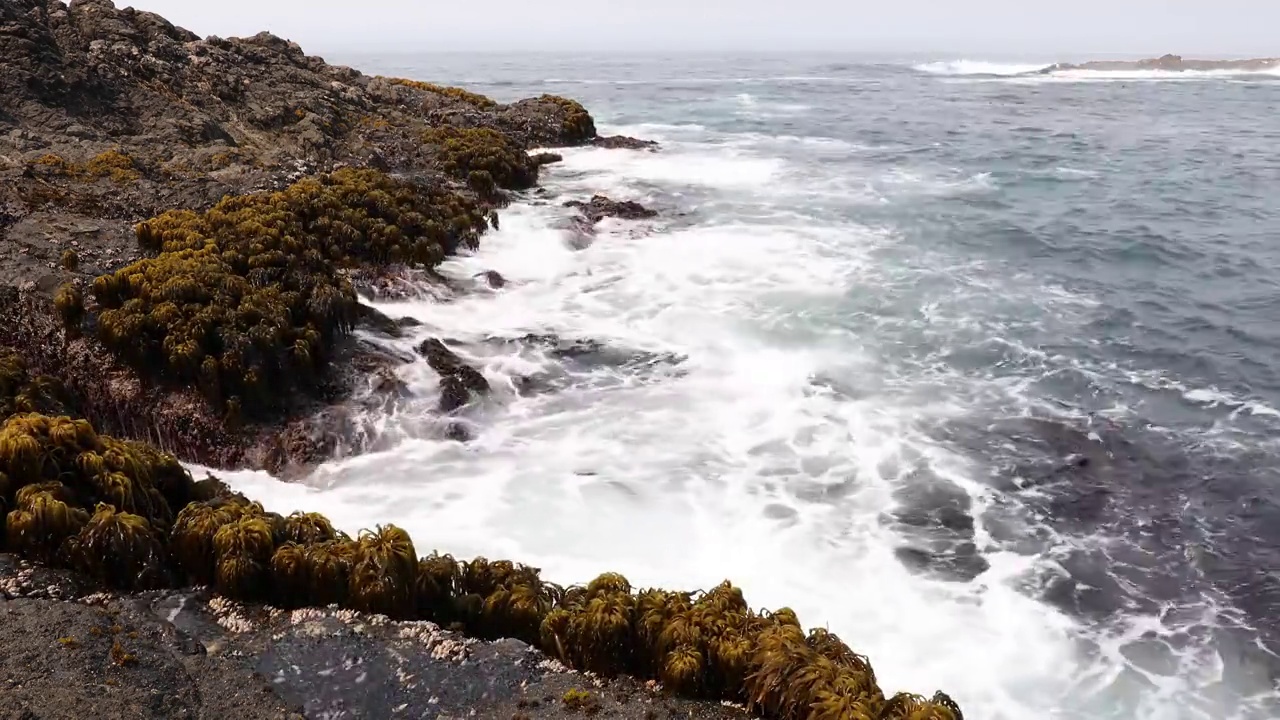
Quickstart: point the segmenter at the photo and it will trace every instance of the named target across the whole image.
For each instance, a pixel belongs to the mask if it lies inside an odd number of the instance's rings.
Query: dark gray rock
[[[326,609],[284,611],[229,602],[201,590],[165,590],[132,595],[86,594],[84,588],[62,600],[21,595],[0,601],[0,718],[7,720],[78,720],[85,718],[224,720],[364,720],[406,718],[580,719],[583,712],[563,702],[568,691],[588,692],[604,717],[632,720],[678,717],[700,720],[746,720],[746,712],[714,702],[677,699],[625,676],[604,682],[569,670],[517,640],[477,641],[442,629],[429,622],[393,622],[382,616]],[[14,588],[18,573],[34,570],[0,553],[0,585]]]
[[[652,151],[656,151],[659,145],[656,141],[638,139],[625,136],[604,136],[594,138],[592,142],[592,146],[608,149],[647,150]]]
[[[467,365],[439,339],[431,338],[418,345],[418,351],[427,361],[431,368],[441,376],[440,385],[441,390],[440,411],[447,413],[451,413],[468,404],[474,395],[486,395],[490,390],[489,383],[479,371]]]
[[[613,217],[630,220],[641,220],[656,217],[658,213],[634,201],[615,201],[603,195],[594,195],[589,202],[575,201],[564,202],[565,207],[577,208],[590,224],[594,224],[607,217]]]

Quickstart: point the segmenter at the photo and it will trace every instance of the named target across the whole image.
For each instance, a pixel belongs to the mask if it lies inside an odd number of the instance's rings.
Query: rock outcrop
[[[244,452],[291,420],[315,414],[358,389],[367,370],[388,360],[351,339],[350,330],[367,322],[364,316],[347,319],[358,288],[404,292],[396,274],[427,271],[447,255],[475,244],[507,200],[507,191],[535,185],[539,167],[557,156],[529,156],[529,148],[589,144],[596,136],[593,119],[578,102],[548,95],[504,105],[465,90],[413,80],[372,76],[307,55],[297,44],[265,33],[246,38],[201,38],[151,13],[116,8],[110,0],[13,0],[0,6],[0,317],[0,343],[19,350],[33,370],[63,379],[80,412],[111,433],[152,441],[189,459],[221,466],[242,465]],[[329,321],[299,320],[277,341],[279,322],[251,319],[242,290],[223,300],[188,294],[179,299],[139,281],[162,273],[175,282],[254,282],[309,277],[297,298],[281,298],[295,319],[314,293],[324,294]],[[271,204],[312,195],[315,181],[344,189],[325,202],[332,208],[327,218],[301,213],[281,222]],[[360,248],[371,232],[389,251],[304,259],[306,245],[343,233]],[[247,346],[228,356],[235,343],[211,338],[223,315],[239,313]],[[258,407],[236,377],[271,386],[274,407]],[[223,255],[218,263],[176,259],[209,242]],[[282,231],[303,243],[261,244],[253,233]],[[294,343],[311,370],[300,373],[284,362]],[[386,196],[422,192],[426,206]],[[272,258],[250,259],[249,248],[269,249]],[[240,230],[217,219],[234,210]],[[279,340],[277,360],[259,353]],[[352,210],[369,219],[352,224]]]
[[[1168,54],[1155,58],[1150,58],[1133,61],[1090,61],[1078,64],[1058,63],[1038,71],[1043,74],[1073,70],[1112,71],[1146,71],[1150,70],[1172,72],[1196,71],[1257,72],[1280,68],[1280,58],[1261,58],[1234,60],[1208,60],[1186,59],[1179,55]]]
[[[601,136],[593,139],[591,144],[596,147],[608,149],[619,149],[656,151],[660,145],[657,141],[639,139],[627,136]]]
[[[571,245],[577,249],[584,249],[592,243],[596,235],[596,225],[606,218],[611,217],[626,220],[642,220],[657,217],[658,213],[634,201],[615,201],[603,195],[596,195],[586,202],[573,200],[564,203],[565,207],[577,208],[579,214],[569,219],[568,224]]]
[[[595,195],[587,202],[573,200],[565,202],[565,207],[577,208],[588,222],[593,225],[608,217],[612,217],[628,220],[638,220],[656,217],[658,213],[634,201],[615,201],[603,195]]]
[[[122,595],[95,592],[68,575],[28,565],[0,553],[0,647],[23,662],[0,665],[0,718],[80,718],[90,706],[98,717],[138,719],[276,720],[382,718],[559,718],[587,713],[628,720],[689,716],[704,720],[745,720],[751,716],[741,708],[673,697],[655,687],[624,677],[605,682],[568,669],[520,640],[477,641],[428,622],[396,622],[380,616],[321,608],[284,612],[240,605],[199,590],[171,590]]]
[[[471,402],[473,396],[482,396],[490,392],[490,386],[483,374],[465,363],[439,339],[431,338],[418,345],[418,351],[427,361],[429,365],[440,377],[440,387],[441,395],[439,407],[442,412],[451,413]]]

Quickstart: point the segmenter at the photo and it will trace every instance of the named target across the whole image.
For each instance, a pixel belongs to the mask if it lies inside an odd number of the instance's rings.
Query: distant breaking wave
[[[1035,73],[1048,69],[1053,63],[1027,64],[1004,63],[968,60],[957,60],[927,63],[914,66],[915,70],[931,74],[957,76],[977,75],[996,76],[1014,76]]]

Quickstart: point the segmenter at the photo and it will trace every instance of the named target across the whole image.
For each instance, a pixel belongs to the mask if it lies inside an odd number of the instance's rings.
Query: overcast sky
[[[1165,53],[1241,56],[1280,55],[1280,0],[827,0],[620,0],[587,2],[567,0],[116,0],[117,5],[153,11],[200,35],[248,35],[264,29],[298,42],[311,53],[329,50],[679,50],[755,49],[760,51],[810,49],[885,52],[965,53],[969,57],[1017,54],[1045,55],[1114,53],[1147,55]]]

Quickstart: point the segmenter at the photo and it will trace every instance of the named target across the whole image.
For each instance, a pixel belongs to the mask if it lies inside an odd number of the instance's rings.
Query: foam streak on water
[[[729,577],[755,606],[791,606],[807,624],[827,626],[871,660],[886,690],[948,691],[973,719],[1258,720],[1275,716],[1277,664],[1264,597],[1270,582],[1231,554],[1263,546],[1273,504],[1264,491],[1278,420],[1270,376],[1250,354],[1277,340],[1263,321],[1274,287],[1248,273],[1252,225],[1219,218],[1210,225],[1231,243],[1161,219],[1178,209],[1136,194],[1125,157],[1175,135],[1149,121],[1134,135],[1125,112],[1104,118],[1055,115],[1062,99],[996,116],[978,115],[1017,89],[949,85],[935,75],[974,68],[867,69],[825,60],[811,64],[703,68],[692,77],[774,78],[685,95],[687,82],[655,94],[599,82],[584,100],[617,131],[663,141],[661,153],[573,149],[543,173],[548,195],[530,195],[508,209],[475,255],[451,259],[442,270],[476,289],[443,302],[380,303],[381,311],[422,321],[402,349],[437,336],[486,374],[495,393],[465,415],[477,434],[468,445],[430,439],[437,378],[423,361],[402,369],[417,398],[379,421],[392,449],[326,464],[303,484],[281,484],[261,473],[231,473],[229,482],[275,511],[320,510],[348,532],[391,521],[411,531],[420,551],[524,560],[558,583],[580,582],[612,569],[642,586],[705,588]],[[661,209],[656,222],[605,221],[593,243],[569,242],[562,201],[598,192]],[[595,340],[608,351],[593,360],[558,357],[536,344],[513,341],[529,332]],[[1242,159],[1233,169],[1263,177],[1275,167],[1252,153],[1251,125],[1234,136],[1196,142],[1230,143]],[[1230,200],[1255,223],[1275,223],[1264,198],[1241,191]],[[1193,306],[1153,282],[1180,273],[1202,294]],[[601,61],[597,71],[634,85],[671,70],[619,69]],[[1197,201],[1176,167],[1153,169],[1188,202]],[[570,64],[529,70],[530,88],[550,76],[573,82]],[[495,269],[510,281],[502,291],[481,289],[473,275]],[[1223,330],[1210,300],[1245,309]],[[1239,354],[1214,354],[1226,332],[1247,346]],[[848,108],[851,86],[874,89]],[[518,392],[524,377],[534,377],[542,391]],[[939,94],[952,108],[924,111]],[[1119,216],[1105,209],[1124,201],[1135,205]],[[1198,275],[1211,265],[1227,282]]]

